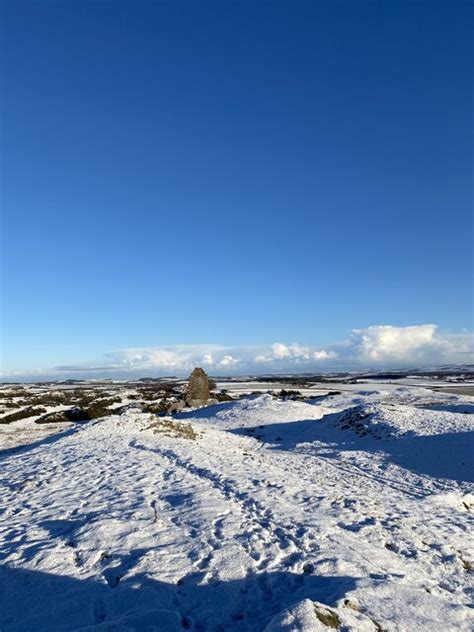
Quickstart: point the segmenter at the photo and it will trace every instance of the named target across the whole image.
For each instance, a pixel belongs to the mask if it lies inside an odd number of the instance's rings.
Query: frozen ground
[[[407,386],[353,385],[339,395],[305,401],[281,401],[267,394],[179,414],[173,418],[160,418],[133,410],[71,427],[52,435],[30,435],[30,444],[12,448],[15,429],[25,444],[34,421],[26,420],[8,425],[8,439],[0,449],[1,481],[0,552],[0,632],[119,631],[293,631],[339,630],[409,632],[463,631],[474,630],[472,521],[474,509],[473,398]]]

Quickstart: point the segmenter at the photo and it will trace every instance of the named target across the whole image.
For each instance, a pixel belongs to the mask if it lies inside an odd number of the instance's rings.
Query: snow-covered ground
[[[119,631],[305,631],[330,630],[435,632],[474,630],[472,575],[474,567],[472,532],[474,497],[473,398],[405,386],[359,385],[338,395],[306,401],[282,401],[267,394],[182,413],[172,418],[158,418],[135,410],[70,427],[53,435],[37,437],[28,445],[11,449],[14,423],[8,427],[8,443],[0,449],[1,483],[0,550],[0,632]],[[17,425],[24,444],[28,419]]]

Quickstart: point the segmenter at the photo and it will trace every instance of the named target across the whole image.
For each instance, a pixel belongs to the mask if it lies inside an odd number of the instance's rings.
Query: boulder
[[[196,407],[206,405],[210,399],[210,392],[209,379],[206,373],[203,369],[198,367],[193,370],[190,376],[186,396],[186,403],[192,407]]]

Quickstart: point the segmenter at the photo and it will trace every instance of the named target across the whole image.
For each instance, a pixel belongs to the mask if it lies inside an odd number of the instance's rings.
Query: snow
[[[333,396],[306,401],[278,400],[267,394],[186,412],[165,420],[133,410],[69,428],[12,450],[12,429],[18,427],[23,443],[29,420],[10,424],[8,442],[1,451],[0,584],[0,631],[193,631],[300,632],[335,629],[361,631],[467,631],[474,628],[472,588],[473,544],[469,538],[474,512],[473,447],[472,398],[405,386],[395,388],[370,384]]]

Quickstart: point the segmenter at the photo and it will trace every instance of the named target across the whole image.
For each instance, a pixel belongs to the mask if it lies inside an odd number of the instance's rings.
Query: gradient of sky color
[[[472,329],[472,4],[465,2],[35,2],[2,3],[2,338],[4,370],[23,370],[90,361],[116,349],[206,343],[235,347],[297,341],[317,349],[347,338],[350,331],[376,325],[408,326],[435,323],[443,330]]]

